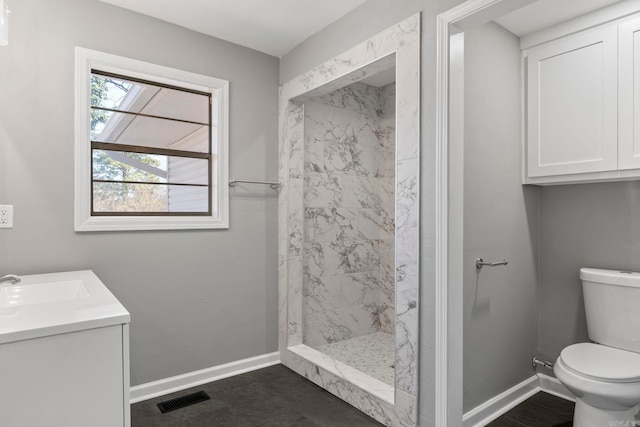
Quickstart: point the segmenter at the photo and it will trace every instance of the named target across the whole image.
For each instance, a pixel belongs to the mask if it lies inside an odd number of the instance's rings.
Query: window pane
[[[168,188],[168,208],[169,212],[208,212],[208,187],[203,187],[181,186],[170,185]]]
[[[104,114],[105,123],[101,123],[91,130],[91,140],[99,142],[106,142],[157,148],[164,148],[205,153],[209,153],[209,126],[141,116],[137,116],[129,114],[99,111]],[[93,109],[92,115],[98,113]]]
[[[167,159],[168,182],[174,184],[190,184],[209,185],[209,162],[205,159],[196,159],[184,157],[179,157],[169,156]]]
[[[93,149],[92,158],[93,180],[133,181],[137,182],[205,185],[209,185],[209,165],[208,160],[183,157],[136,153]]]
[[[94,212],[167,212],[167,190],[166,185],[135,184],[94,182],[93,187],[93,208]]]
[[[114,109],[200,123],[209,123],[209,96],[192,92],[163,87],[152,82],[144,83],[130,81],[125,78],[112,77],[93,73],[91,80],[92,95],[91,100],[91,106]]]
[[[93,74],[91,76],[91,106],[115,109],[120,109],[126,97],[129,92],[133,93],[133,84],[130,82],[126,82],[121,80],[108,78]]]
[[[93,150],[92,161],[93,180],[100,180],[132,181],[141,182],[167,182],[166,160],[166,156],[99,150]]]
[[[93,209],[94,213],[128,212],[147,213],[164,212],[168,213],[177,212],[204,213],[208,212],[208,187],[199,187],[153,184],[106,183],[102,182],[93,182]]]

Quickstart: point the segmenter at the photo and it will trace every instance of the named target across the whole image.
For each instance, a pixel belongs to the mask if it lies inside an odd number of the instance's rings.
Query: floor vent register
[[[158,407],[162,413],[173,411],[179,409],[198,403],[211,399],[203,390],[198,392],[192,393],[187,395],[161,402],[157,404]]]

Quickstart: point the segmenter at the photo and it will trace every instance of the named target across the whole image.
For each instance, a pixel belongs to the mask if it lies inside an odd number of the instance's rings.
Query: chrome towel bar
[[[509,264],[507,260],[503,260],[494,262],[486,262],[481,258],[477,258],[475,264],[477,269],[479,270],[483,268],[483,266],[488,266],[493,267],[498,266],[505,265]]]
[[[282,185],[278,182],[266,181],[248,180],[230,179],[229,182],[229,186],[233,187],[234,186],[238,183],[242,183],[259,184],[269,185],[272,189],[276,190]]]

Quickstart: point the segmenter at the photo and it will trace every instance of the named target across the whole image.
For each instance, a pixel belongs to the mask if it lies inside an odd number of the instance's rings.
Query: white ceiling
[[[499,24],[516,35],[522,37],[559,23],[585,14],[621,1],[619,0],[538,0],[526,6],[516,10],[495,20]]]
[[[263,52],[280,58],[298,44],[362,4],[366,0],[203,0],[99,0],[107,3],[176,24],[218,38]]]

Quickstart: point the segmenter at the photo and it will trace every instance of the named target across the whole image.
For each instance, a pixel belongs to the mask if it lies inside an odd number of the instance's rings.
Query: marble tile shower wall
[[[417,13],[318,66],[283,84],[280,89],[279,122],[279,179],[282,185],[278,200],[279,324],[279,353],[283,364],[318,385],[368,414],[389,427],[417,426],[418,360],[419,274],[419,222],[420,99],[421,15]],[[338,362],[303,343],[303,281],[304,191],[304,105],[313,94],[324,94],[376,73],[388,69],[390,60],[395,60],[396,72],[396,113],[395,254],[395,387],[390,387]]]
[[[304,159],[303,326],[303,341],[311,347],[348,339],[378,331],[394,333],[394,227],[395,147],[395,83],[379,89],[359,82],[304,103]]]

